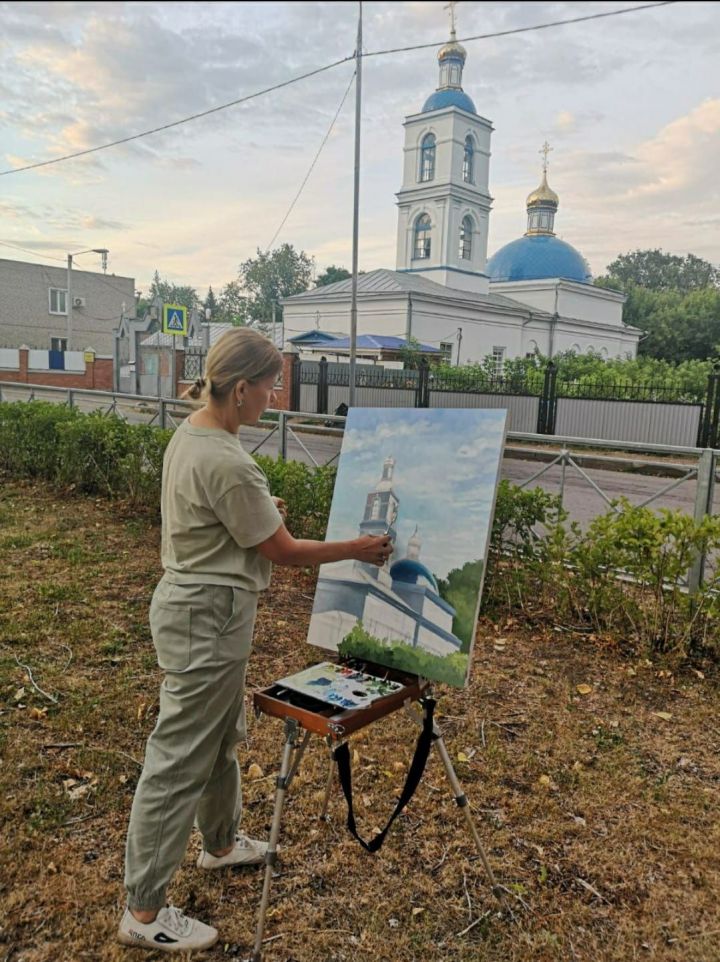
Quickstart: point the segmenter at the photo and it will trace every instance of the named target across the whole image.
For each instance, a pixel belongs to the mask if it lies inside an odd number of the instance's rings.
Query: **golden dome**
[[[453,38],[441,47],[438,53],[438,60],[441,62],[448,57],[453,56],[460,57],[464,63],[466,59],[467,53],[465,48]]]
[[[549,186],[547,182],[547,174],[543,171],[543,178],[540,186],[528,195],[526,203],[527,207],[532,207],[540,205],[553,205],[556,209],[559,205],[559,197]]]

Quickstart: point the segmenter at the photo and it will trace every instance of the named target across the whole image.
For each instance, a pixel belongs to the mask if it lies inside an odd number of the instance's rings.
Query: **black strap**
[[[353,808],[350,753],[348,743],[344,743],[334,750],[333,755],[338,767],[338,774],[348,807],[347,828],[367,852],[374,853],[380,849],[393,822],[413,796],[424,772],[434,736],[433,731],[433,720],[435,701],[429,698],[424,700],[425,713],[422,731],[418,738],[414,756],[401,794],[394,811],[384,829],[369,842],[364,841],[359,835],[357,831]]]

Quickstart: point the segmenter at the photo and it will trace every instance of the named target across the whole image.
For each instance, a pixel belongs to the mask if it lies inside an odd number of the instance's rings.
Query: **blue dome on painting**
[[[419,578],[424,578],[430,583],[436,593],[440,593],[435,577],[425,565],[418,561],[406,558],[394,563],[390,568],[390,575],[394,580],[410,584],[417,584]]]
[[[471,98],[463,90],[450,88],[446,89],[437,90],[427,98],[421,112],[423,113],[454,106],[473,114],[477,113],[475,106]]]
[[[488,260],[486,272],[492,281],[520,281],[553,278],[559,278],[588,284],[593,280],[588,264],[579,252],[568,243],[551,234],[535,234],[524,236],[503,246]]]

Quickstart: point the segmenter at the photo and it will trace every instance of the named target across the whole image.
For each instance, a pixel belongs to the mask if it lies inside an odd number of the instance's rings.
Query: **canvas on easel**
[[[353,408],[348,413],[326,539],[345,540],[364,534],[387,534],[395,545],[392,555],[381,568],[355,560],[321,566],[307,641],[339,656],[369,662],[460,687],[467,684],[488,551],[494,506],[505,435],[506,411],[492,409],[440,409]]]

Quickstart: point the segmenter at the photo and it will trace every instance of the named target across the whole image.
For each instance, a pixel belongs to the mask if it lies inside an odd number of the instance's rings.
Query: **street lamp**
[[[109,250],[105,248],[95,248],[67,254],[67,305],[67,339],[66,350],[70,351],[73,325],[73,303],[71,281],[72,275],[73,257],[92,252],[102,255],[102,263],[103,273],[106,273],[107,267],[107,257]]]

